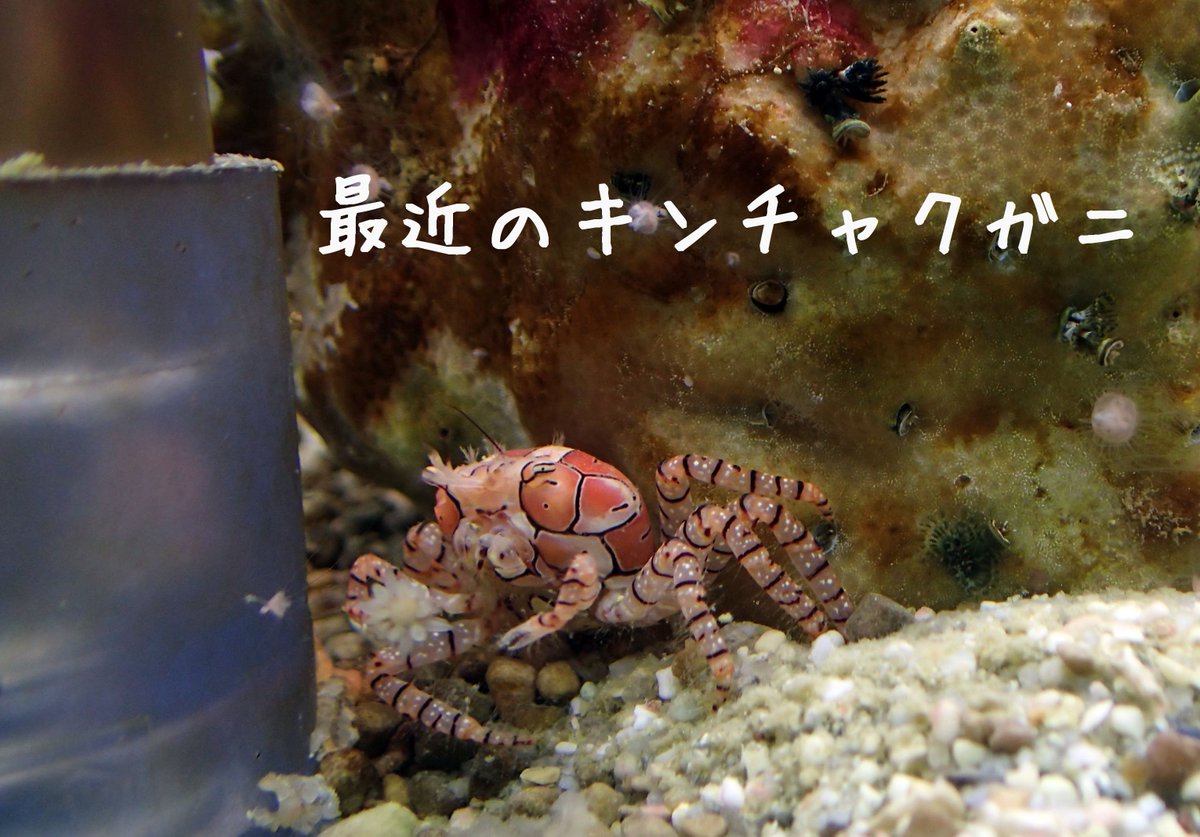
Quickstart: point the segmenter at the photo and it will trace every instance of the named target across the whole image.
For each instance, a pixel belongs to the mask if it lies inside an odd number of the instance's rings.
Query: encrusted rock
[[[725,819],[718,814],[706,812],[684,817],[678,823],[676,829],[682,837],[724,837],[728,830],[728,825]]]
[[[846,635],[851,641],[884,637],[893,633],[914,621],[914,615],[906,608],[882,594],[871,592],[861,597],[856,604],[854,612],[846,623]]]
[[[379,796],[381,791],[381,779],[367,755],[358,749],[348,748],[330,753],[320,760],[319,769],[326,781],[338,794],[340,810],[343,816],[349,815],[361,810],[368,800]]]
[[[390,706],[372,698],[358,702],[354,708],[354,726],[359,735],[357,747],[372,757],[378,757],[386,751],[389,741],[402,721],[402,716]]]
[[[511,802],[513,812],[523,816],[538,818],[546,816],[561,793],[558,788],[545,786],[531,786],[520,789],[513,796]]]
[[[409,779],[409,793],[412,809],[420,817],[447,816],[468,802],[467,785],[465,778],[456,778],[442,771],[419,771]]]

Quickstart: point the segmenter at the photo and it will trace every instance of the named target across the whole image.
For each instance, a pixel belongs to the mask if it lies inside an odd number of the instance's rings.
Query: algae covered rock
[[[695,451],[818,482],[832,501],[842,535],[834,557],[848,589],[859,595],[875,589],[909,606],[1068,588],[1179,583],[1193,574],[1200,551],[1200,293],[1194,277],[1200,253],[1195,204],[1200,182],[1200,102],[1175,95],[1181,83],[1200,74],[1199,3],[1145,4],[1127,0],[917,2],[740,0],[651,5],[603,0],[320,3],[288,0],[244,23],[241,52],[223,60],[226,143],[251,135],[288,166],[285,193],[298,372],[305,414],[356,467],[413,492],[429,448],[448,456],[481,438],[472,421],[508,446],[547,441],[555,434],[625,470],[651,498],[655,464],[672,454]],[[380,250],[326,254],[336,181],[359,166],[370,166],[386,225]],[[1141,423],[1127,444],[1114,446],[1092,433],[1093,405],[1108,391],[1136,401]],[[864,58],[888,73],[880,96],[837,97],[857,122],[811,90],[823,78],[843,93]],[[254,90],[253,57],[274,67],[275,120],[257,130],[237,94]],[[444,227],[430,235],[429,195],[446,182],[441,207],[455,205],[452,243],[471,252],[447,256],[404,241],[447,243]],[[497,222],[519,206],[535,210],[547,228],[544,248],[531,223],[507,250],[493,245]],[[603,188],[637,219],[636,227],[586,228]],[[301,94],[310,82],[329,90],[338,110],[305,112]],[[764,244],[761,220],[771,195],[786,216]],[[947,520],[971,531],[946,535]]]

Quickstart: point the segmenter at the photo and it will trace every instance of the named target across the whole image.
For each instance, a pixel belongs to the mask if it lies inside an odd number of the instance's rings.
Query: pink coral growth
[[[511,99],[524,99],[547,88],[562,89],[589,75],[579,68],[604,53],[609,42],[608,33],[621,6],[608,0],[444,0],[438,5],[448,34],[460,96],[474,98],[488,79],[498,72],[503,75],[502,93]]]
[[[847,62],[861,56],[873,54],[875,50],[861,33],[857,12],[849,3],[836,0],[726,0],[719,5],[718,13],[741,22],[737,32],[736,56],[731,56],[734,64],[748,67],[761,62],[777,61],[806,66],[827,63]]]

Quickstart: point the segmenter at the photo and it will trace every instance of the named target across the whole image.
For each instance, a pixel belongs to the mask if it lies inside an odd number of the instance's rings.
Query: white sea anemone
[[[1116,445],[1124,445],[1130,442],[1140,426],[1140,414],[1137,404],[1129,397],[1120,393],[1109,391],[1099,396],[1094,404],[1091,416],[1091,426],[1096,437],[1107,444]]]
[[[440,614],[441,610],[428,587],[402,574],[396,574],[374,588],[372,595],[361,602],[360,607],[363,615],[364,631],[371,641],[379,645],[393,646],[405,654],[411,652],[415,646],[427,640],[431,634],[449,631],[451,626]]]

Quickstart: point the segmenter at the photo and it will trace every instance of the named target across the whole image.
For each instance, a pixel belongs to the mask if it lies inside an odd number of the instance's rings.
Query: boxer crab
[[[736,560],[763,590],[812,637],[831,624],[840,631],[853,607],[810,531],[779,502],[780,498],[810,503],[826,520],[832,517],[827,499],[817,486],[700,455],[676,456],[661,463],[656,476],[661,546],[656,546],[648,511],[633,483],[614,467],[574,448],[551,445],[531,449],[503,450],[454,468],[434,454],[422,477],[437,489],[434,522],[417,523],[406,535],[401,568],[370,554],[360,557],[351,569],[346,610],[351,621],[379,648],[368,661],[367,679],[376,695],[402,714],[447,735],[484,744],[525,745],[533,742],[526,736],[493,730],[421,690],[406,678],[410,671],[485,643],[500,628],[506,609],[502,602],[514,592],[554,591],[553,607],[525,619],[500,637],[498,645],[504,651],[515,651],[565,627],[575,616],[587,613],[603,624],[647,624],[679,612],[707,659],[721,704],[732,688],[733,661],[706,599],[705,580]],[[820,605],[773,559],[753,529],[757,523],[768,527]],[[736,500],[723,504],[689,505],[692,480],[739,492]]]

